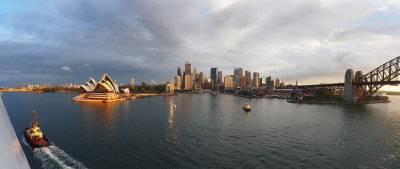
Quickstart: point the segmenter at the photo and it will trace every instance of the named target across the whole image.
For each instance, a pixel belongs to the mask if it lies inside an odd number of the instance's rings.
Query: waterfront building
[[[241,87],[245,86],[240,84],[242,83],[241,81],[243,77],[243,69],[241,68],[235,68],[234,71],[234,87],[236,88]]]
[[[224,90],[233,90],[235,88],[234,83],[234,76],[232,75],[228,76],[225,76],[224,81]]]
[[[184,81],[184,90],[193,90],[193,75],[191,74],[186,74],[185,72]]]
[[[245,72],[245,88],[251,88],[252,82],[251,76],[251,72],[247,70]]]
[[[182,85],[181,82],[182,84],[181,76],[177,75],[176,77],[175,75],[175,88],[176,90],[180,90]]]
[[[186,62],[185,65],[185,73],[184,71],[185,75],[187,75],[191,74],[191,63],[190,62]]]
[[[223,84],[223,80],[222,71],[218,71],[217,82],[217,84]]]
[[[89,82],[87,82],[83,85],[79,86],[81,87],[81,91],[78,95],[78,96],[73,98],[74,101],[102,101],[107,102],[120,101],[125,100],[130,98],[129,91],[124,89],[119,90],[119,87],[117,83],[111,79],[109,75],[105,74],[104,74],[100,81],[96,83],[94,79],[93,78],[89,78]]]
[[[168,81],[166,84],[166,93],[169,94],[173,94],[175,89],[175,85],[173,81]]]
[[[253,87],[258,88],[259,88],[260,84],[259,83],[260,78],[259,77],[259,73],[258,72],[254,72],[253,75]]]
[[[210,81],[211,88],[212,90],[216,90],[217,88],[217,68],[215,67],[213,69],[212,67],[210,71],[210,75],[211,83]]]

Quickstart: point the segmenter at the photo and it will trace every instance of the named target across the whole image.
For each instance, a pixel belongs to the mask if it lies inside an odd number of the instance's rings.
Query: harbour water
[[[26,92],[5,92],[2,97],[17,135],[22,137],[23,130],[29,125],[32,119],[32,109],[38,110],[38,119],[45,134],[56,146],[42,152],[35,152],[22,143],[23,149],[32,168],[89,168],[98,169],[121,168],[296,168],[400,168],[400,97],[391,96],[392,102],[387,104],[353,105],[313,105],[291,104],[279,99],[251,99],[222,94],[217,95],[205,94],[191,94],[163,97],[151,97],[116,103],[81,103],[69,101],[77,93],[53,93],[33,94]],[[242,110],[242,106],[250,102],[253,111],[247,113]],[[58,157],[52,159],[49,154]]]

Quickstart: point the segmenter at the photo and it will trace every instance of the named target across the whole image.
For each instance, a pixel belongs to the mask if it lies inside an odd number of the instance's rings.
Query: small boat
[[[176,105],[172,103],[170,103],[170,107],[175,109],[176,107]]]
[[[34,115],[34,119],[30,127],[31,128],[26,128],[24,132],[25,139],[28,141],[29,145],[33,148],[40,148],[47,147],[53,144],[44,136],[40,128],[40,126],[37,120],[37,113],[34,109],[33,113]]]
[[[247,111],[251,111],[251,105],[249,104],[245,104],[243,107],[244,110]]]

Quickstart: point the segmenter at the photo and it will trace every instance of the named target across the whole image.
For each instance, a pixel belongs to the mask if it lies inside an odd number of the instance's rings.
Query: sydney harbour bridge
[[[385,85],[399,85],[400,83],[397,77],[400,75],[400,56],[385,63],[366,74],[361,71],[354,72],[351,68],[346,71],[344,83],[317,84],[315,85],[306,85],[298,86],[298,88],[306,92],[312,92],[320,88],[327,88],[329,89],[343,91],[344,100],[356,102],[365,101],[374,94],[382,87]]]

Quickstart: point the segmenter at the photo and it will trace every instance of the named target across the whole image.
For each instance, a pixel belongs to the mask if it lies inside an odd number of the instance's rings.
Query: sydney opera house
[[[81,90],[81,92],[75,97],[71,100],[85,102],[94,102],[98,101],[102,102],[106,102],[123,101],[127,99],[131,99],[130,93],[128,88],[119,90],[118,84],[111,79],[109,75],[105,74],[104,74],[100,81],[96,82],[93,78],[89,78],[89,81],[85,83],[86,84],[80,86]]]

